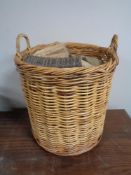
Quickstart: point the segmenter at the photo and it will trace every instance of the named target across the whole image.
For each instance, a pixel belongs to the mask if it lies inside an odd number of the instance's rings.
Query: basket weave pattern
[[[45,47],[47,45],[42,45],[31,48],[30,47],[28,36],[20,34],[17,38],[17,53],[15,58],[15,62],[20,73],[21,79],[29,114],[32,130],[33,135],[40,146],[49,151],[58,155],[77,155],[87,151],[93,148],[100,140],[103,131],[104,123],[109,92],[111,87],[112,76],[118,62],[118,58],[116,53],[117,47],[117,37],[115,34],[112,40],[111,45],[107,48],[93,45],[76,43],[66,43],[66,46],[69,50],[70,54],[82,55],[89,56],[96,56],[104,60],[106,62],[99,66],[88,68],[83,67],[65,68],[56,68],[42,67],[28,64],[23,61],[24,57],[28,54],[32,54],[36,51]],[[21,37],[25,37],[27,44],[27,49],[21,53],[19,50],[19,41]]]

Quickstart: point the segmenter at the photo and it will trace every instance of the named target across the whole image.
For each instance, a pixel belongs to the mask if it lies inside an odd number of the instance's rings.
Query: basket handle
[[[118,35],[115,34],[112,38],[110,46],[107,48],[110,49],[115,56],[116,61],[116,65],[120,64],[119,63],[119,59],[117,55],[118,41]]]
[[[17,35],[16,42],[16,53],[17,55],[21,55],[20,52],[20,42],[21,38],[24,38],[26,40],[26,44],[27,44],[26,50],[30,50],[30,42],[28,36],[24,34],[21,33]]]
[[[117,52],[118,44],[118,35],[115,34],[112,38],[110,46],[111,49],[112,47],[113,51]]]

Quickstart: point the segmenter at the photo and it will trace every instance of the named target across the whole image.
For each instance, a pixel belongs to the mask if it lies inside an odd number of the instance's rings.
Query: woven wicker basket
[[[32,132],[38,144],[46,150],[55,154],[60,155],[68,156],[69,155],[77,155],[85,152],[90,150],[98,144],[102,135],[106,111],[108,96],[110,90],[112,78],[115,69],[118,62],[118,58],[116,53],[117,49],[117,42],[118,38],[116,34],[113,37],[110,46],[107,48],[93,45],[76,43],[65,43],[71,55],[72,54],[90,56],[95,56],[103,59],[104,63],[98,66],[87,68],[83,67],[63,68],[44,67],[27,64],[23,60],[26,56],[34,53],[34,52],[47,46],[48,45],[39,45],[35,47],[31,48],[29,40],[27,36],[23,34],[19,34],[17,38],[16,43],[17,52],[15,58],[15,62],[20,73],[24,92],[29,114],[31,124],[32,128]],[[26,40],[27,44],[27,49],[21,52],[20,51],[20,40],[23,36]]]

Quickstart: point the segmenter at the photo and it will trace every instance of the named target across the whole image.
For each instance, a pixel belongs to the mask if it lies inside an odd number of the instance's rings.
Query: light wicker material
[[[105,117],[108,98],[109,90],[110,90],[112,77],[117,64],[118,64],[118,58],[116,53],[117,49],[117,35],[114,35],[111,42],[111,45],[107,48],[93,45],[76,43],[66,43],[66,46],[69,50],[70,54],[83,55],[88,56],[92,56],[101,58],[105,63],[101,65],[93,67],[87,68],[83,67],[63,68],[44,67],[26,64],[23,60],[28,54],[32,55],[34,52],[40,50],[48,45],[41,45],[31,48],[28,37],[20,33],[17,38],[17,53],[15,58],[15,62],[20,73],[24,92],[29,114],[32,130],[33,135],[40,146],[52,153],[65,156],[72,155],[77,155],[88,151],[98,144],[102,135]],[[27,42],[27,48],[24,52],[20,52],[19,48],[19,44],[21,36],[25,38]]]

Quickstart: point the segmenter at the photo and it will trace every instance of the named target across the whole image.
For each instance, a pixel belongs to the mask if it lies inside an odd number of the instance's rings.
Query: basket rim
[[[118,65],[117,61],[118,57],[116,53],[109,47],[103,47],[93,44],[89,44],[74,42],[67,42],[63,44],[68,47],[85,48],[91,48],[97,50],[101,52],[105,52],[105,54],[110,54],[113,56],[105,63],[97,66],[87,67],[72,67],[68,68],[50,67],[46,67],[38,65],[34,65],[27,63],[22,60],[23,58],[24,57],[29,54],[33,54],[36,51],[48,46],[48,44],[43,44],[37,45],[33,47],[32,47],[28,50],[29,49],[24,49],[26,50],[20,52],[20,54],[19,56],[16,52],[14,60],[16,65],[19,66],[25,66],[23,67],[28,68],[37,69],[39,71],[46,70],[44,71],[55,72],[61,72],[66,73],[70,72],[70,73],[82,71],[90,72],[94,71],[105,72],[109,72],[110,68],[116,69],[114,68]]]

